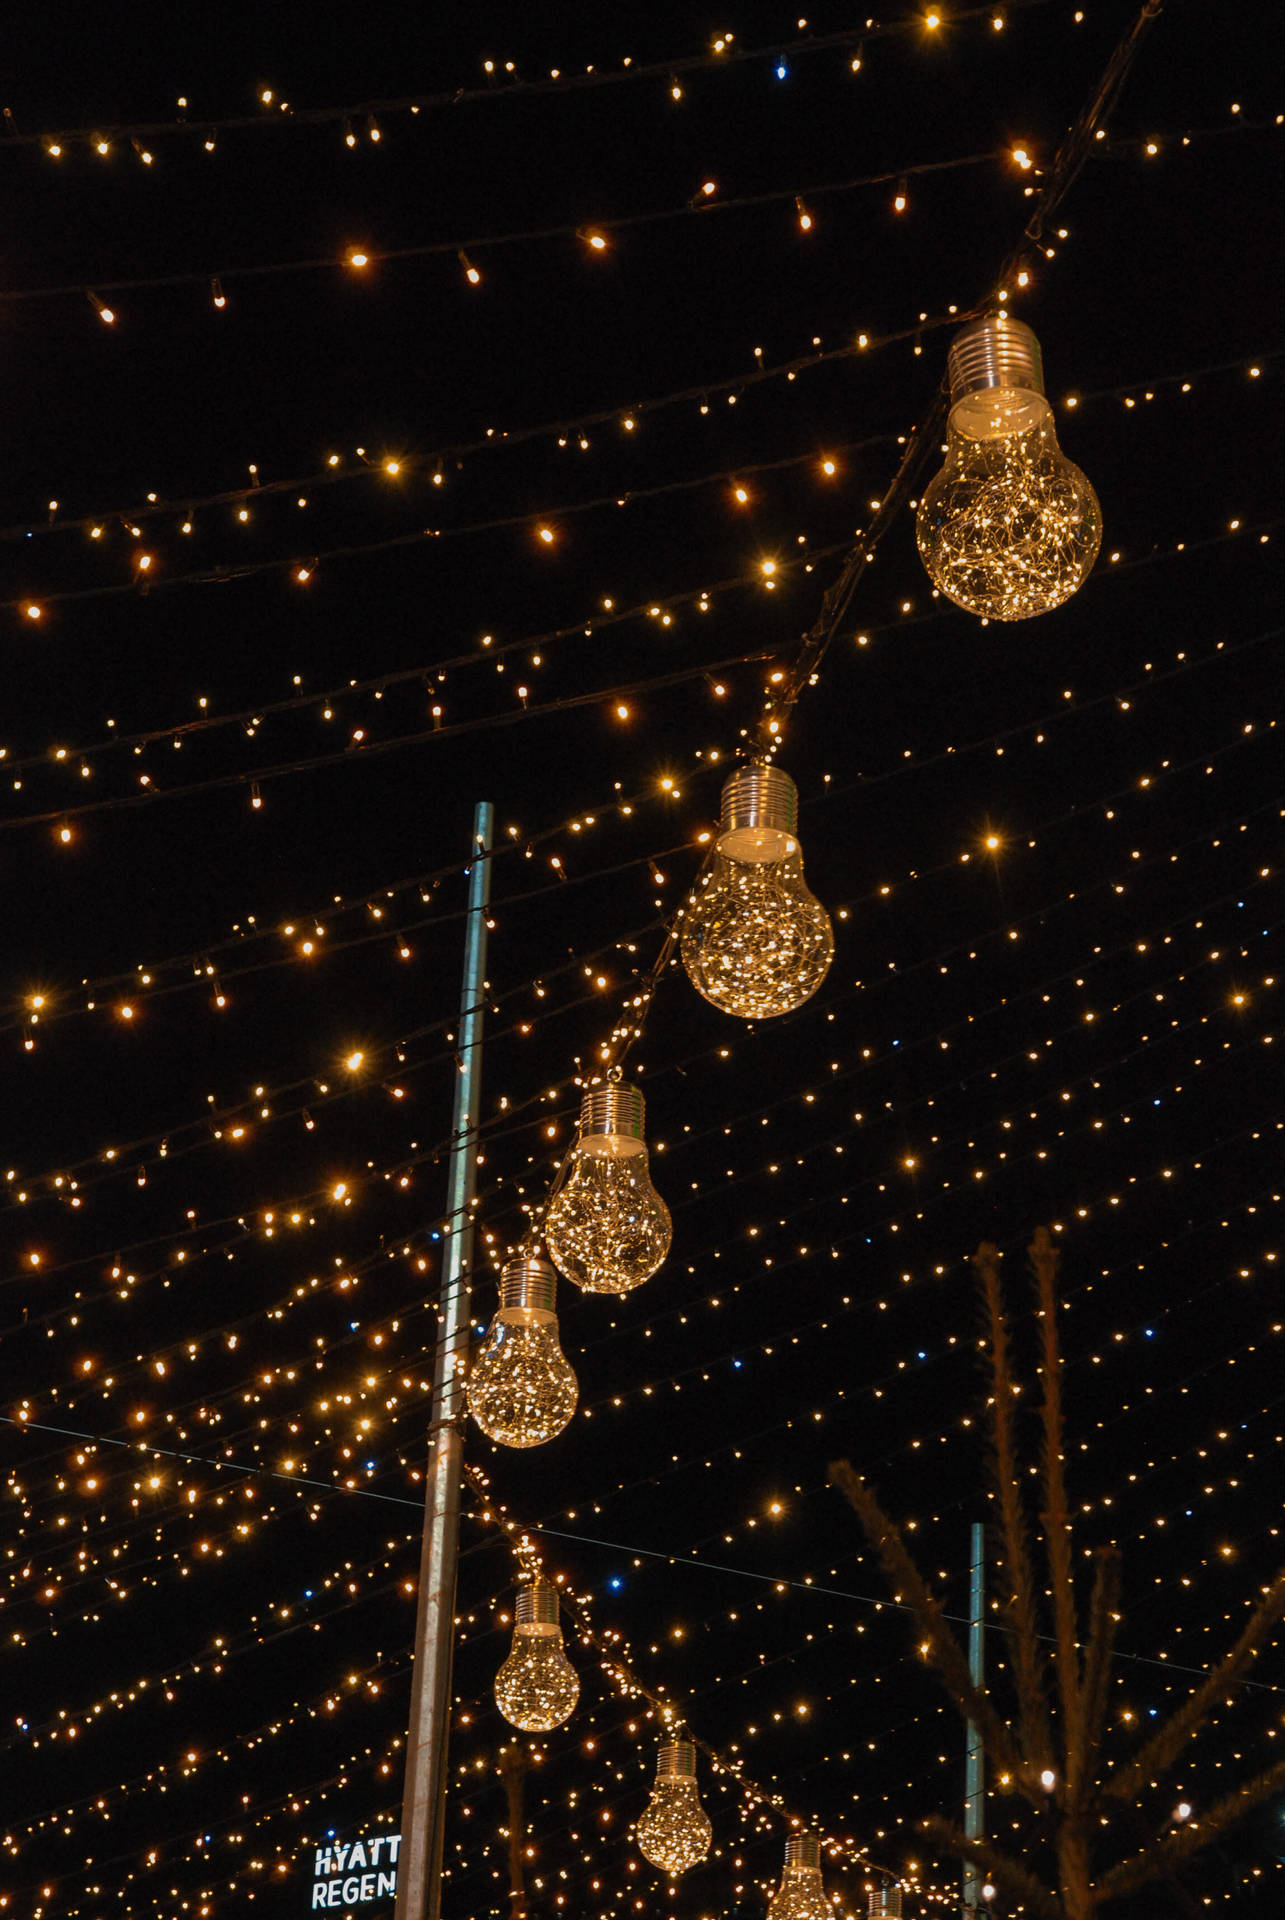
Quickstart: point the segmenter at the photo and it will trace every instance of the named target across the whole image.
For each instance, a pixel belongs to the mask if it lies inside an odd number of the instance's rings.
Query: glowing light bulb
[[[1017,621],[1050,611],[1068,599],[1089,573],[1101,542],[1102,522],[1098,499],[1086,476],[1060,451],[1050,406],[1044,396],[1041,354],[1034,332],[1022,322],[1000,314],[973,323],[955,337],[947,359],[951,396],[946,464],[925,491],[917,513],[916,532],[921,558],[936,587],[956,604],[983,617]]]
[[[700,1802],[696,1773],[696,1749],[690,1741],[678,1740],[660,1746],[656,1774],[650,1801],[633,1829],[640,1852],[648,1862],[671,1875],[678,1875],[707,1858],[712,1838],[712,1825]]]
[[[578,1401],[578,1382],[560,1347],[555,1307],[556,1273],[547,1260],[535,1257],[510,1260],[501,1275],[500,1305],[465,1381],[469,1412],[482,1431],[496,1443],[518,1448],[535,1447],[555,1437],[571,1419]]]
[[[575,1708],[581,1690],[578,1677],[565,1654],[559,1620],[558,1591],[548,1582],[538,1580],[518,1594],[512,1649],[496,1676],[494,1691],[499,1710],[512,1725],[525,1732],[546,1732],[565,1723]]]
[[[892,1920],[901,1920],[903,1910],[902,1905],[902,1889],[898,1886],[883,1886],[868,1892],[868,1912],[869,1920],[877,1920],[877,1917],[888,1916]]]
[[[716,856],[685,913],[680,944],[682,962],[693,984],[704,997],[723,1010],[746,1019],[772,1018],[794,1010],[818,989],[833,959],[834,941],[829,915],[806,887],[797,836],[797,788],[780,768],[760,764],[743,768],[724,784]]]
[[[767,1920],[833,1920],[832,1911],[824,1890],[820,1868],[820,1838],[814,1834],[792,1836],[787,1842],[782,1880],[768,1907]]]
[[[672,1242],[672,1223],[668,1209],[652,1185],[644,1133],[644,1100],[637,1088],[623,1083],[594,1086],[583,1096],[577,1144],[571,1155],[568,1176],[551,1201],[545,1223],[545,1236],[552,1259],[563,1274],[589,1292],[623,1294],[645,1282],[662,1265]]]

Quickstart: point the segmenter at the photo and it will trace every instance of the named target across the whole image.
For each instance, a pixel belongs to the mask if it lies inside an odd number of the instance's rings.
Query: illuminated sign
[[[315,1849],[310,1910],[347,1909],[393,1897],[396,1892],[396,1868],[400,1845],[400,1834],[387,1832],[348,1843],[335,1842]]]

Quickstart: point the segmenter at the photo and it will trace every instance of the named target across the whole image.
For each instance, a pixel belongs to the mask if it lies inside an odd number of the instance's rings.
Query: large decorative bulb
[[[547,1260],[536,1257],[511,1260],[503,1267],[499,1307],[465,1381],[469,1410],[479,1427],[493,1442],[524,1449],[541,1444],[561,1433],[576,1409],[578,1394],[577,1378],[559,1347],[555,1306],[556,1273]]]
[[[592,1088],[583,1096],[578,1142],[571,1156],[568,1176],[549,1204],[544,1233],[551,1256],[563,1274],[590,1292],[624,1294],[648,1279],[664,1261],[673,1238],[669,1210],[652,1185],[644,1133],[644,1098],[638,1090],[627,1084],[607,1084]]]
[[[724,784],[716,855],[685,912],[680,944],[682,962],[697,991],[722,1010],[746,1019],[772,1018],[793,1011],[816,991],[828,971],[835,947],[829,915],[806,887],[796,830],[798,801],[796,785],[779,767],[759,764],[741,769]]]
[[[690,1741],[678,1740],[660,1746],[654,1787],[648,1805],[634,1826],[635,1837],[642,1855],[653,1865],[675,1876],[706,1859],[712,1838],[712,1825],[700,1802],[696,1777],[696,1749]]]
[[[795,1835],[787,1841],[782,1880],[768,1907],[767,1920],[833,1920],[833,1910],[824,1890],[820,1868],[820,1840],[815,1834]]]
[[[972,323],[954,338],[947,358],[951,398],[946,463],[927,488],[917,510],[916,533],[921,558],[934,584],[955,604],[984,617],[1017,621],[1052,610],[1076,591],[1091,569],[1101,541],[1102,523],[1098,499],[1086,476],[1059,449],[1050,405],[1044,397],[1041,353],[1035,334],[1023,323],[1001,313]]]
[[[539,1580],[518,1592],[512,1650],[497,1673],[494,1689],[497,1706],[510,1724],[525,1732],[546,1732],[566,1722],[576,1706],[580,1689],[579,1677],[565,1655],[560,1624],[557,1590],[552,1584]]]

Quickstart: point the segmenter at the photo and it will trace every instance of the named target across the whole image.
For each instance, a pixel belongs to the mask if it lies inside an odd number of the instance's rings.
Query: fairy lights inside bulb
[[[793,1836],[787,1843],[781,1882],[768,1907],[767,1920],[832,1920],[832,1910],[824,1889],[820,1867],[820,1839],[814,1834]]]
[[[574,1413],[579,1395],[576,1377],[560,1348],[555,1308],[556,1276],[553,1267],[543,1259],[534,1257],[511,1260],[503,1269],[499,1307],[465,1381],[469,1412],[482,1431],[497,1444],[524,1449],[546,1443],[563,1430]]]
[[[544,1229],[550,1254],[560,1271],[588,1292],[624,1294],[645,1282],[663,1263],[672,1241],[672,1223],[667,1207],[651,1183],[644,1131],[644,1101],[639,1089],[623,1083],[593,1087],[583,1096],[578,1142],[571,1155],[567,1177],[550,1202]]]
[[[952,397],[946,463],[922,495],[915,524],[919,552],[934,585],[957,605],[988,619],[1019,620],[1052,610],[1072,595],[1090,571],[1101,541],[1101,513],[1095,492],[1083,473],[1061,451],[1043,385],[1041,358],[1035,335],[1022,323],[1002,314],[970,324],[952,342],[948,365]]]
[[[834,941],[829,915],[806,887],[797,833],[797,790],[788,775],[775,766],[753,765],[733,775],[723,786],[721,827],[715,856],[686,910],[680,940],[681,961],[697,990],[720,1009],[746,1019],[773,1018],[796,1009],[818,989],[833,959]]]
[[[658,1754],[656,1776],[650,1801],[633,1829],[640,1851],[650,1864],[671,1875],[679,1875],[706,1859],[712,1839],[712,1824],[700,1802],[696,1771],[696,1748],[690,1741],[682,1740],[662,1744]]]
[[[497,1674],[494,1688],[497,1707],[510,1724],[526,1732],[546,1732],[565,1723],[575,1709],[580,1689],[579,1678],[564,1652],[557,1590],[547,1581],[538,1580],[518,1593],[512,1650]]]

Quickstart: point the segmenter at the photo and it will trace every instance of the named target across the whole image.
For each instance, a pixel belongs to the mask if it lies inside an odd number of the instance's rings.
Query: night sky
[[[1137,9],[1033,0],[871,19],[852,10],[430,7],[36,9],[7,31],[0,339],[6,679],[0,762],[5,1092],[3,1367],[6,1920],[306,1914],[316,1845],[398,1825],[473,805],[496,806],[473,1321],[486,1329],[500,1265],[573,1137],[578,1087],[695,876],[722,784],[938,389],[953,328],[992,295],[1059,146]],[[1095,573],[1065,606],[1033,621],[985,624],[934,595],[901,512],[783,734],[810,886],[834,916],[834,966],[799,1012],[747,1026],[667,971],[631,1065],[675,1239],[662,1272],[619,1303],[559,1283],[562,1345],[580,1380],[580,1413],[549,1446],[517,1454],[467,1430],[466,1459],[644,1681],[766,1793],[852,1848],[825,1869],[843,1914],[864,1913],[870,1861],[920,1884],[905,1913],[946,1914],[959,1869],[921,1847],[916,1823],[962,1805],[964,1739],[826,1466],[846,1456],[882,1490],[953,1617],[967,1614],[969,1525],[987,1518],[973,1249],[1001,1245],[1020,1365],[1035,1354],[1024,1250],[1042,1222],[1059,1245],[1077,1551],[1118,1541],[1126,1566],[1109,1761],[1187,1695],[1283,1559],[1278,698],[1282,544],[1279,63],[1261,7],[1188,3],[1161,12],[1110,123],[1010,304],[1038,333],[1062,445],[1097,487],[1106,529]],[[444,1911],[457,1920],[510,1912],[500,1746],[527,1750],[528,1896],[538,1916],[762,1916],[788,1824],[701,1761],[714,1853],[672,1888],[629,1839],[654,1770],[657,1718],[567,1632],[582,1702],[564,1729],[514,1737],[489,1691],[508,1644],[516,1560],[472,1493],[463,1527]],[[1138,1841],[1279,1756],[1285,1671],[1279,1655],[1139,1812]],[[1279,1914],[1283,1814],[1270,1804],[1187,1873],[1193,1913]],[[1184,1911],[1174,1890],[1119,1910],[1131,1920]]]

